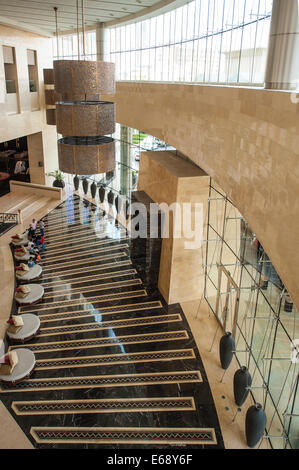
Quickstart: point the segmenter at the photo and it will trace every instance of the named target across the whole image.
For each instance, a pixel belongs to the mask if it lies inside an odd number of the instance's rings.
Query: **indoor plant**
[[[64,176],[62,174],[59,170],[56,170],[49,173],[47,173],[47,177],[48,176],[54,177],[53,187],[64,188],[65,186],[64,180]]]

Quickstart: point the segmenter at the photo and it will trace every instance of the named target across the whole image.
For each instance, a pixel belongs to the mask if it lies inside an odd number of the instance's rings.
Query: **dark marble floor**
[[[35,353],[37,362],[35,371],[29,379],[13,387],[1,384],[1,400],[36,447],[43,448],[105,448],[109,449],[200,448],[223,448],[223,441],[216,411],[205,371],[189,325],[179,304],[167,305],[158,291],[155,281],[158,273],[150,274],[146,265],[144,253],[135,251],[131,260],[131,242],[124,228],[108,215],[104,216],[100,209],[74,195],[45,217],[46,250],[42,255],[43,276],[39,282],[45,287],[45,296],[40,303],[19,309],[20,313],[31,312],[40,316],[41,326],[39,336],[25,345]],[[11,344],[9,348],[18,349],[18,345]]]

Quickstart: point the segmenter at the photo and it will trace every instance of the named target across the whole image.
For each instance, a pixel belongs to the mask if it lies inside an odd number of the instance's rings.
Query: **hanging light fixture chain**
[[[84,59],[86,54],[85,45],[85,33],[84,16],[84,0],[81,0],[82,20],[82,32],[83,48],[83,53]]]
[[[58,29],[58,16],[57,18],[58,7],[52,7],[54,8],[55,16],[56,35],[57,49],[57,57],[59,60],[59,46]]]
[[[78,56],[78,60],[80,60],[80,42],[79,25],[79,0],[76,0],[76,10],[77,28],[77,38]]]

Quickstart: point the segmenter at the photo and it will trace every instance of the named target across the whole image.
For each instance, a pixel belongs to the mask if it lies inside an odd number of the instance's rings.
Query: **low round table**
[[[26,297],[22,298],[17,297],[15,292],[15,299],[18,304],[23,305],[30,305],[36,303],[40,300],[41,300],[44,294],[44,287],[38,284],[27,284],[27,285],[30,289],[30,291]]]
[[[27,233],[25,234],[23,234],[21,239],[13,239],[12,237],[11,242],[15,247],[22,246],[29,244],[27,243],[29,242]]]
[[[10,375],[0,375],[0,380],[8,384],[13,385],[18,383],[24,380],[30,376],[34,369],[36,361],[35,362],[35,357],[34,353],[30,350],[25,348],[18,348],[15,350],[18,356],[18,363],[15,367],[13,371]]]
[[[30,267],[28,272],[25,272],[27,273],[23,275],[19,275],[18,272],[17,270],[16,272],[16,277],[19,282],[25,282],[32,281],[39,278],[41,276],[42,272],[42,267],[38,264],[36,264],[32,267]]]
[[[16,256],[15,252],[14,254],[15,260],[18,261],[27,261],[29,260],[31,256],[29,252],[26,252],[24,255],[20,256]]]
[[[8,331],[7,330],[7,334],[8,338],[16,342],[20,342],[24,343],[24,342],[29,340],[36,336],[39,330],[40,326],[40,320],[38,316],[33,314],[22,314],[24,315],[20,315],[20,316],[23,320],[24,325],[21,327],[17,333],[12,333]]]

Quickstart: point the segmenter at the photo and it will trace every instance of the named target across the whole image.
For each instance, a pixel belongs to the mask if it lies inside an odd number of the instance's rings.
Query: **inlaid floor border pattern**
[[[92,226],[86,225],[86,227],[84,226],[74,227],[73,229],[69,228],[67,232],[62,234],[58,234],[55,236],[53,231],[53,235],[48,234],[49,241],[53,244],[56,243],[61,243],[65,238],[67,234],[68,237],[67,242],[73,240],[77,239],[79,240],[84,237],[90,236],[91,235],[95,236],[99,235],[105,237],[109,236],[108,235],[106,230],[97,228],[96,226]],[[122,232],[124,233],[124,229]]]
[[[72,414],[101,413],[139,412],[168,411],[195,411],[194,397],[154,397],[152,398],[130,398],[108,399],[93,399],[71,400],[59,400],[21,401],[12,403],[12,409],[17,415]]]
[[[122,241],[129,240],[129,237],[124,237],[119,240],[108,240],[100,241],[102,240],[96,241],[94,241],[94,237],[93,236],[93,241],[89,243],[82,242],[82,247],[81,249],[81,244],[76,244],[76,246],[70,245],[70,248],[67,248],[67,244],[63,244],[63,248],[57,249],[53,247],[52,249],[48,248],[46,253],[42,253],[41,256],[42,258],[46,258],[48,259],[54,257],[59,256],[59,253],[65,253],[63,254],[75,252],[73,251],[76,250],[80,250],[85,251],[86,246],[88,250],[92,248],[94,246],[107,246],[108,249],[113,244],[119,243],[120,245]]]
[[[95,239],[95,234],[87,234],[83,237],[79,237],[62,241],[58,243],[54,242],[51,244],[47,244],[47,253],[44,255],[51,254],[57,250],[62,250],[65,248],[70,247],[74,247],[74,243],[76,243],[76,248],[80,248],[81,245],[85,245],[86,241],[92,240],[92,243],[103,245],[115,242],[119,242],[123,240],[129,240],[129,236],[128,238],[125,233],[124,236],[120,236],[117,238],[109,238],[105,232],[105,237],[96,237]]]
[[[173,371],[169,372],[142,373],[134,374],[112,374],[89,376],[77,376],[34,379],[30,379],[12,386],[7,383],[0,384],[0,393],[14,393],[30,391],[31,392],[49,390],[64,390],[98,388],[138,386],[144,386],[170,384],[197,383],[203,382],[199,371]]]
[[[148,302],[132,304],[118,305],[114,307],[102,307],[99,309],[92,309],[73,311],[68,311],[60,313],[46,314],[39,314],[40,322],[41,324],[45,323],[76,319],[80,318],[89,317],[102,317],[106,315],[123,314],[142,311],[160,309],[158,310],[164,309],[160,301],[152,301]]]
[[[85,260],[88,255],[92,254],[92,255],[100,253],[115,252],[119,251],[123,249],[129,248],[129,245],[126,243],[122,244],[120,244],[116,246],[108,247],[104,247],[93,250],[91,254],[89,251],[83,250],[78,253],[72,253],[71,256],[72,259],[78,259],[78,261]],[[69,255],[67,253],[66,255],[58,256],[54,256],[56,257],[52,260],[48,261],[43,261],[43,266],[45,266],[45,269],[50,267],[54,265],[59,266],[60,266],[60,262],[58,265],[56,261],[60,261],[62,262],[65,260],[69,259]],[[91,260],[93,259],[93,255],[90,259]],[[62,264],[65,265],[65,263]]]
[[[74,216],[81,215],[83,215],[84,211],[85,208],[86,212],[87,213],[88,213],[90,209],[80,205],[81,206],[78,206],[72,210],[72,209],[55,214],[51,215],[51,212],[47,217],[45,224],[54,221],[61,219],[65,220],[66,218],[68,219]],[[91,211],[93,213],[98,211]]]
[[[49,231],[53,229],[54,228],[66,227],[70,225],[71,223],[74,227],[75,226],[88,221],[93,221],[98,218],[98,220],[101,220],[99,215],[94,212],[92,213],[88,213],[84,214],[83,212],[78,212],[80,213],[77,213],[73,216],[69,216],[67,221],[62,217],[49,222],[44,223],[45,229],[45,231]]]
[[[103,236],[109,237],[109,232],[103,229],[99,230],[97,227],[97,223],[93,225],[86,225],[86,227],[81,225],[76,226],[72,229],[67,229],[66,225],[66,232],[62,235],[55,235],[55,229],[50,233],[45,232],[46,238],[50,243],[55,243],[59,240],[63,240],[67,234],[69,242],[72,239],[79,239],[81,235],[93,234],[98,237]],[[118,229],[118,235],[127,233],[126,229]],[[62,228],[58,229],[61,233]]]
[[[149,301],[145,302],[137,302],[133,304],[125,304],[113,306],[101,307],[100,308],[94,307],[86,309],[73,310],[55,313],[45,313],[39,312],[39,317],[41,321],[48,321],[50,318],[56,321],[55,318],[59,320],[63,318],[60,317],[73,315],[73,318],[77,318],[75,314],[81,315],[87,313],[91,315],[101,315],[117,313],[127,313],[135,311],[145,310],[152,309],[162,309],[163,307],[161,301]]]
[[[58,292],[60,289],[58,288],[65,288],[66,284],[71,284],[73,285],[78,284],[82,284],[98,280],[103,280],[129,276],[137,275],[136,269],[129,269],[127,270],[117,271],[113,271],[109,273],[95,275],[95,274],[83,276],[80,276],[80,278],[72,278],[69,280],[53,281],[43,282],[43,286],[46,293],[50,289],[55,288]]]
[[[62,218],[64,219],[70,217],[74,214],[82,213],[82,211],[84,208],[84,206],[79,205],[75,207],[77,208],[60,211],[56,213],[49,213],[49,214],[45,220],[45,222],[46,222],[58,219],[58,218]]]
[[[78,217],[84,218],[95,215],[102,217],[103,217],[103,214],[101,210],[92,210],[92,206],[86,207],[82,205],[78,205],[73,208],[74,209],[70,209],[63,211],[58,212],[60,213],[53,213],[55,214],[50,213],[47,217],[44,218],[44,221],[45,225],[54,222],[58,221],[59,222],[60,220],[67,223],[74,218],[80,218]]]
[[[98,266],[86,267],[82,267],[69,270],[65,270],[59,271],[59,274],[50,272],[48,273],[43,272],[43,277],[44,279],[48,279],[58,277],[60,278],[68,276],[73,274],[77,274],[89,272],[95,272],[102,271],[108,269],[112,267],[118,267],[123,266],[132,265],[132,261],[129,259],[127,259],[123,261],[113,261],[109,263],[102,264]],[[43,283],[43,279],[39,282]],[[111,257],[112,260],[115,257]]]
[[[43,267],[43,274],[47,274],[50,270],[50,272],[54,270],[56,272],[60,271],[61,268],[77,266],[82,266],[85,264],[89,264],[96,263],[107,260],[111,259],[127,257],[129,255],[125,252],[120,251],[116,253],[107,255],[89,258],[80,259],[73,261],[61,264],[55,264],[54,262],[54,266],[47,266]]]
[[[94,338],[79,340],[58,341],[39,343],[26,343],[26,348],[32,350],[35,354],[47,352],[62,351],[71,350],[97,348],[111,346],[115,346],[130,344],[141,344],[159,342],[167,342],[172,341],[185,340],[189,338],[188,332],[185,330],[164,332],[129,335],[120,335],[112,337]],[[7,349],[10,351],[25,346],[21,345],[12,345]]]
[[[63,213],[59,215],[58,214],[52,217],[48,217],[44,219],[45,226],[50,226],[56,224],[67,224],[72,225],[74,221],[80,220],[84,223],[88,219],[94,218],[98,218],[99,220],[103,220],[105,216],[102,211],[96,210],[92,210],[88,208],[79,207],[73,210],[75,211],[70,211]]]
[[[30,432],[36,442],[41,444],[45,443],[52,444],[132,444],[146,445],[148,444],[163,445],[190,445],[194,444],[201,445],[210,445],[217,444],[216,434],[214,428],[163,428],[159,427],[153,428],[148,427],[144,428],[122,428],[116,427],[110,428],[106,427],[102,428],[72,427],[68,428],[64,427],[31,427]]]
[[[174,446],[221,447],[223,443],[215,409],[200,356],[184,314],[179,304],[171,306],[166,305],[146,268],[146,254],[131,242],[129,232],[114,219],[113,215],[75,195],[45,216],[46,251],[41,253],[42,275],[40,282],[46,291],[40,303],[17,308],[19,313],[31,313],[40,316],[41,326],[38,335],[25,344],[9,344],[9,351],[25,347],[35,353],[36,361],[34,373],[23,382],[13,385],[6,383],[0,384],[0,397],[9,411],[36,447],[94,448],[126,446],[145,447]],[[133,247],[136,264],[131,262],[130,255]]]
[[[42,310],[49,310],[56,309],[62,307],[72,307],[78,305],[94,303],[111,302],[109,301],[121,300],[134,297],[147,297],[147,292],[144,288],[139,290],[116,293],[99,296],[85,298],[81,298],[72,300],[66,300],[57,302],[53,302],[28,306],[24,307],[19,307],[18,312],[23,313],[27,312],[28,313],[38,312]]]
[[[75,288],[73,289],[67,288],[58,292],[49,293],[45,293],[43,298],[49,300],[49,298],[57,300],[57,297],[61,297],[70,296],[77,294],[84,294],[88,292],[92,292],[96,291],[107,290],[131,286],[141,285],[143,283],[139,277],[135,279],[125,280],[121,281],[117,281],[109,283],[104,283],[96,285]]]
[[[51,251],[55,251],[55,250],[70,246],[73,247],[75,242],[78,248],[87,241],[92,240],[102,244],[107,243],[118,242],[124,239],[128,239],[127,234],[123,233],[119,236],[112,238],[107,236],[107,232],[98,232],[98,236],[96,233],[89,233],[85,231],[78,235],[74,237],[68,237],[67,239],[62,237],[58,242],[54,240],[49,240],[46,237],[46,243],[47,251],[45,255],[48,253],[51,254]]]
[[[69,233],[69,225],[66,221],[64,224],[52,224],[52,227],[49,228],[45,227],[45,234],[49,236],[52,234],[58,233],[56,232],[65,230]],[[83,224],[84,226],[84,221],[78,220],[78,218],[75,222],[71,224],[71,226],[75,231],[77,227],[82,227]],[[88,228],[94,227],[95,226],[97,221],[93,221],[92,223],[88,223]],[[91,222],[88,220],[86,220],[85,223],[87,226],[87,222]],[[88,217],[89,220],[92,217]]]
[[[39,337],[49,336],[66,335],[75,334],[90,331],[98,331],[113,328],[119,329],[120,328],[130,328],[134,327],[158,324],[177,322],[181,322],[182,318],[180,314],[167,314],[165,315],[144,317],[129,319],[113,320],[107,321],[103,321],[99,323],[95,322],[91,323],[73,324],[61,326],[53,327],[44,327],[40,330]]]
[[[93,216],[93,220],[87,223],[87,221],[77,220],[81,224],[76,224],[72,223],[61,227],[61,230],[67,230],[68,233],[73,232],[76,230],[83,231],[83,230],[87,231],[100,230],[106,229],[104,230],[108,233],[112,226],[114,232],[124,231],[127,229],[123,226],[115,225],[115,221],[111,220],[112,219],[106,216],[95,221]],[[47,232],[55,233],[55,228],[53,227]]]
[[[164,350],[129,353],[110,354],[87,356],[78,356],[58,358],[40,359],[36,360],[36,370],[51,370],[75,368],[85,367],[87,365],[90,367],[96,367],[106,365],[114,365],[145,362],[161,362],[173,360],[195,359],[195,353],[193,349],[179,349],[175,350]]]
[[[105,307],[98,308],[94,307],[89,309],[70,310],[62,312],[54,313],[49,313],[39,314],[41,324],[44,323],[55,322],[63,320],[69,320],[76,319],[84,317],[101,317],[106,315],[121,314],[144,311],[149,310],[163,310],[163,307],[160,301],[154,301],[150,302],[144,302],[133,304],[127,304]]]

